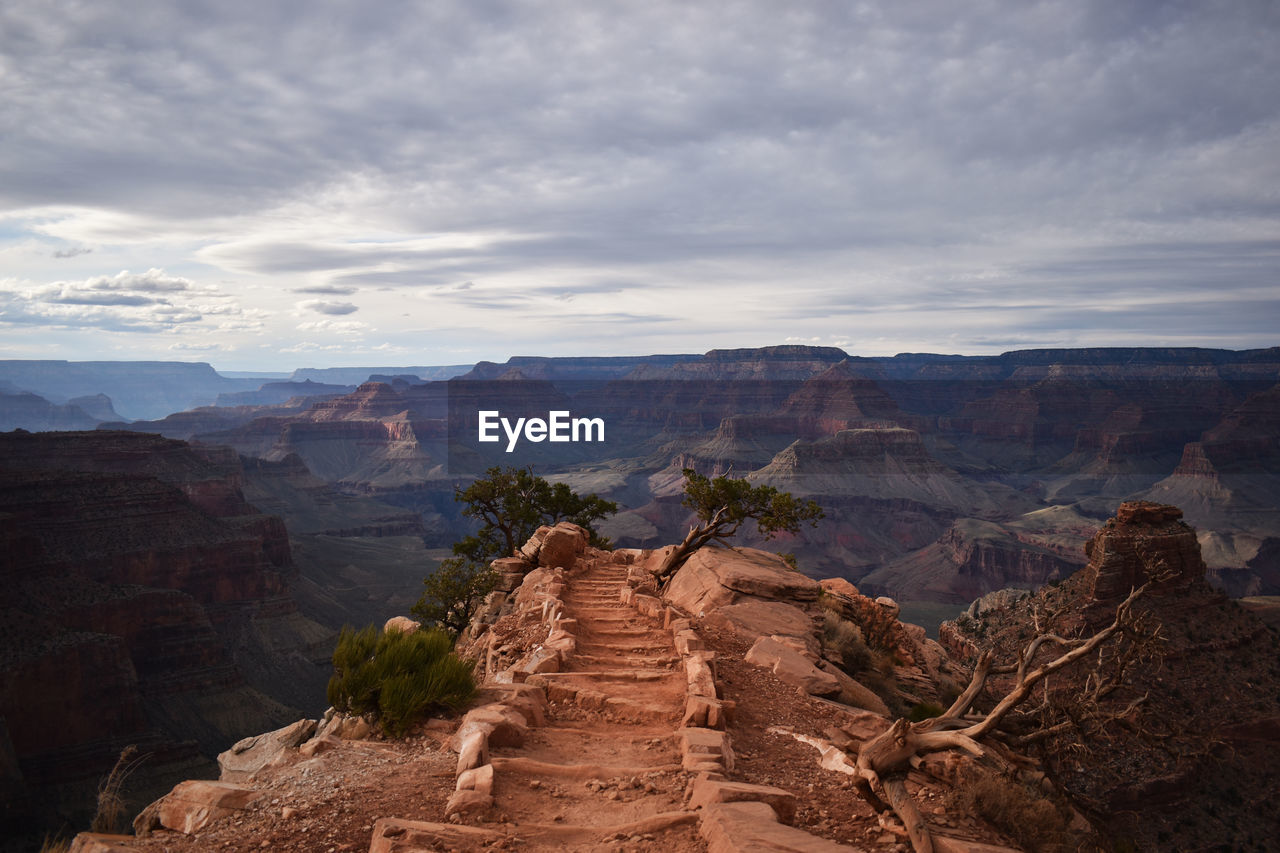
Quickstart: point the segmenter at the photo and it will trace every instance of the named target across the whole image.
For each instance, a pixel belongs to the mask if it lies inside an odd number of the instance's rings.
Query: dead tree
[[[980,758],[995,746],[991,737],[1010,713],[1029,698],[1050,675],[1098,653],[1115,636],[1123,632],[1138,636],[1144,641],[1130,646],[1139,647],[1158,635],[1158,626],[1153,632],[1133,610],[1133,604],[1151,586],[1151,581],[1132,591],[1117,607],[1113,622],[1089,636],[1071,639],[1040,629],[1020,653],[1016,664],[996,668],[991,649],[980,654],[966,689],[942,715],[914,723],[899,718],[888,731],[860,745],[855,764],[858,792],[879,812],[891,808],[903,822],[916,853],[932,853],[933,845],[927,825],[905,786],[906,770],[919,764],[924,754],[958,748]],[[1128,668],[1141,659],[1142,652],[1125,649],[1115,657],[1122,665],[1105,673],[1096,664],[1085,680],[1086,686],[1081,695],[1097,703],[1116,689]],[[1013,675],[1013,683],[985,714],[973,709],[992,675]],[[1036,657],[1048,646],[1066,650],[1047,662],[1035,665]],[[1131,703],[1121,713],[1129,713],[1144,701],[1145,696]],[[1041,729],[1038,738],[1060,733]],[[1047,690],[1043,702],[1049,702]]]

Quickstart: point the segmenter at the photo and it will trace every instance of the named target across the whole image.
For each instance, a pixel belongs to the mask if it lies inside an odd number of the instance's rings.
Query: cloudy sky
[[[623,2],[496,0],[345,2],[8,0],[0,6],[0,358],[204,360],[222,369],[286,370],[297,366],[447,364],[528,354],[632,354],[813,341],[868,355],[913,351],[983,353],[1038,346],[1123,345],[1269,346],[1280,343],[1280,11],[1274,0],[1131,2],[1120,0],[841,2]]]

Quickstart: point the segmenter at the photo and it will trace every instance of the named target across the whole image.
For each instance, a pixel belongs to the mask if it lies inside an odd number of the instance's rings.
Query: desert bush
[[[400,737],[416,722],[438,709],[457,709],[473,699],[476,689],[471,662],[460,660],[451,650],[451,637],[443,630],[431,629],[408,633],[396,631],[384,633],[372,625],[359,630],[343,627],[333,654],[334,674],[328,683],[327,698],[336,710],[347,713],[374,716],[390,736]]]
[[[1062,853],[1074,849],[1069,810],[1044,796],[1038,787],[1020,783],[1005,776],[974,768],[952,793],[952,806],[958,810],[979,816],[1014,840],[1025,849],[1034,853]]]
[[[858,626],[840,616],[836,611],[828,610],[824,613],[823,636],[824,644],[844,671],[852,676],[873,666],[873,656],[864,641],[862,633]]]

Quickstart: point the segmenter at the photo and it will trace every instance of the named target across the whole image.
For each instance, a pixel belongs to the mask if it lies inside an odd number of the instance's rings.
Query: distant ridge
[[[288,379],[293,382],[311,381],[324,384],[351,386],[357,386],[367,381],[374,375],[394,376],[401,375],[413,375],[425,380],[433,381],[444,380],[461,375],[472,369],[470,364],[463,365],[429,366],[355,367],[311,368],[297,368]]]

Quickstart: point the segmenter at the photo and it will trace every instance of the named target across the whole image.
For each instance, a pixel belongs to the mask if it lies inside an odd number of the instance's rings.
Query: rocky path
[[[421,835],[413,826],[374,849],[391,853],[447,848],[582,851],[592,850],[697,851],[706,849],[696,830],[697,813],[684,809],[685,776],[675,732],[686,701],[686,679],[670,635],[657,618],[644,615],[621,601],[628,567],[603,563],[572,579],[563,593],[564,615],[576,629],[576,650],[561,671],[530,675],[526,683],[544,688],[549,704],[546,725],[531,728],[520,746],[496,746],[491,749],[493,807],[446,834],[439,827]]]

